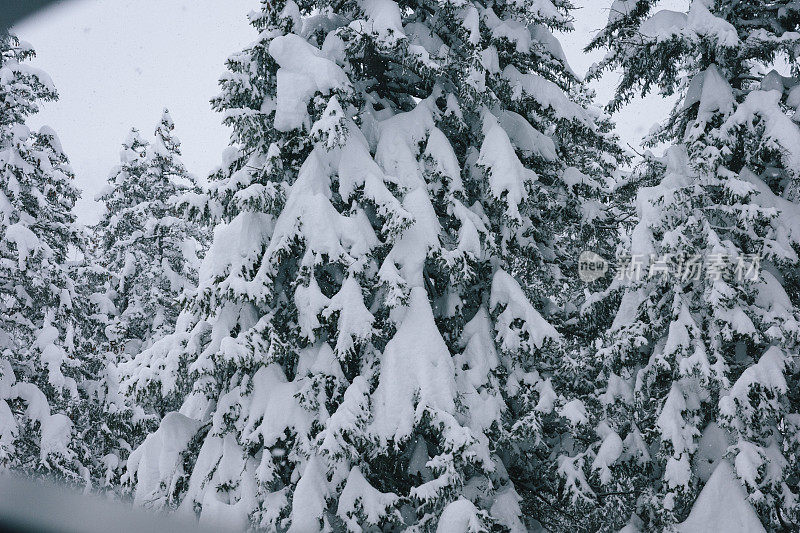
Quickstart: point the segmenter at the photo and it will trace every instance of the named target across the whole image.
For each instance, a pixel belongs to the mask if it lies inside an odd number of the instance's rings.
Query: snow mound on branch
[[[744,400],[747,395],[748,389],[756,383],[763,387],[774,388],[783,393],[787,391],[787,385],[784,374],[785,365],[787,365],[788,359],[780,348],[776,346],[771,346],[759,360],[759,362],[746,369],[734,384],[730,391],[730,396]]]
[[[522,499],[515,490],[512,484],[509,484],[498,493],[490,509],[491,515],[495,518],[502,524],[509,528],[511,533],[525,533],[529,530],[523,524],[519,518],[522,514],[519,503]]]
[[[188,512],[202,509],[201,523],[230,524],[242,528],[246,527],[248,518],[259,507],[260,497],[258,483],[265,483],[274,477],[275,465],[272,455],[281,456],[284,450],[280,448],[272,449],[286,435],[293,434],[304,440],[307,435],[314,415],[299,405],[298,394],[305,381],[306,372],[331,371],[341,377],[341,371],[330,347],[323,343],[301,351],[297,367],[298,373],[294,381],[288,381],[281,367],[276,364],[263,365],[250,380],[244,380],[218,399],[208,434],[204,439],[191,473],[188,486],[179,509]],[[319,517],[315,510],[326,496],[324,478],[313,456],[307,463],[295,490],[292,519],[294,531],[314,531]],[[264,496],[262,523],[274,524],[275,517],[288,505],[284,491],[280,490]],[[261,447],[261,458],[251,456],[245,451],[254,445]],[[188,398],[181,409],[185,412],[196,410]],[[227,418],[232,411],[240,414],[232,424]]]
[[[735,27],[725,20],[712,14],[706,6],[704,0],[694,0],[690,6],[688,14],[665,9],[657,12],[643,22],[639,28],[639,33],[649,39],[656,41],[665,41],[680,36],[684,36],[694,40],[701,38],[713,40],[720,46],[731,48],[739,45],[740,43]]]
[[[566,403],[559,411],[559,415],[567,419],[574,426],[581,425],[587,423],[589,419],[587,410],[583,402],[578,399],[573,399]]]
[[[417,49],[421,55],[423,49],[430,56],[436,56],[441,57],[445,55],[448,49],[443,40],[428,26],[419,22],[411,22],[403,28],[410,41],[409,48],[416,47],[422,47]]]
[[[561,177],[563,182],[571,189],[577,185],[585,185],[596,190],[601,188],[601,185],[589,175],[585,174],[576,168],[571,166],[564,169]]]
[[[277,107],[274,120],[274,128],[279,131],[288,131],[305,126],[310,127],[307,103],[315,92],[326,93],[334,89],[345,90],[350,86],[347,76],[341,68],[328,58],[324,57],[323,52],[309,43],[298,35],[288,34],[276,38],[270,43],[269,52],[280,67],[277,73]]]
[[[440,410],[451,414],[454,410],[455,383],[453,363],[448,349],[435,324],[433,314],[424,288],[414,287],[411,292],[409,305],[395,335],[386,346],[381,359],[379,384],[374,394],[374,417],[371,428],[375,435],[385,440],[394,439],[399,441],[411,435],[416,421],[420,420],[427,410]]]
[[[358,20],[351,23],[350,27],[360,32],[377,34],[379,40],[389,45],[395,44],[398,40],[406,37],[403,30],[401,13],[398,4],[392,0],[360,0],[359,5],[366,16],[367,20]]]
[[[134,474],[136,478],[136,489],[134,495],[134,504],[157,508],[164,505],[182,471],[182,460],[181,453],[198,430],[201,422],[172,411],[165,416],[157,431],[147,436],[144,442],[132,452],[127,462],[127,476],[131,482]]]
[[[765,531],[755,511],[747,500],[747,492],[736,477],[731,466],[728,461],[722,459],[696,500],[687,519],[679,525],[677,529],[681,533],[756,533]]]
[[[365,306],[361,288],[354,276],[349,276],[342,285],[341,290],[330,299],[330,303],[323,313],[326,318],[330,317],[333,313],[338,312],[338,333],[336,343],[336,352],[340,357],[344,357],[353,350],[356,342],[368,340],[373,333],[373,327],[374,317]]]
[[[386,174],[400,186],[409,189],[425,184],[420,174],[418,158],[419,150],[419,143],[423,142],[434,125],[433,113],[434,101],[439,94],[435,93],[430,97],[419,102],[413,110],[395,115],[382,121],[378,124],[379,138],[374,158]]]
[[[701,133],[714,112],[718,112],[727,117],[733,110],[735,101],[732,89],[728,83],[720,74],[716,65],[712,64],[703,72],[695,76],[692,80],[684,102],[684,110],[695,103],[699,102],[696,124],[693,129]]]
[[[730,445],[730,434],[719,426],[716,422],[711,422],[703,429],[701,437],[698,443],[697,452],[693,457],[692,462],[693,468],[697,473],[701,481],[707,482],[710,477],[716,469],[719,463],[724,457]]]
[[[355,264],[358,257],[363,257],[379,242],[363,210],[359,209],[349,216],[340,214],[331,203],[331,185],[329,177],[333,170],[327,153],[319,148],[315,148],[300,168],[298,178],[292,187],[285,207],[275,224],[274,232],[264,256],[266,258],[253,282],[254,290],[263,285],[263,276],[272,275],[280,260],[280,254],[292,247],[297,239],[304,240],[308,251],[319,256],[326,256],[330,261],[340,260],[349,264]]]
[[[520,349],[522,341],[519,331],[511,328],[515,320],[521,320],[523,323],[521,331],[527,333],[528,339],[536,348],[540,348],[546,339],[558,339],[560,336],[553,326],[546,321],[531,304],[516,280],[504,270],[499,270],[495,273],[492,283],[490,299],[490,305],[492,309],[500,305],[505,307],[496,320],[497,338],[504,350],[513,351]]]
[[[21,399],[26,403],[25,416],[32,420],[36,420],[42,423],[49,418],[51,414],[49,404],[47,398],[41,390],[35,384],[24,382],[18,382],[11,387],[7,400],[17,398]]]
[[[797,255],[793,248],[793,244],[800,243],[800,211],[797,204],[774,194],[768,185],[745,166],[740,173],[739,178],[753,186],[756,193],[753,197],[753,202],[763,207],[777,210],[777,216],[774,221],[775,231],[774,236],[766,241],[765,249],[768,254],[794,261],[798,260]],[[780,302],[780,292],[772,288],[771,293],[779,298],[769,300],[774,304]]]
[[[452,189],[463,190],[463,184],[461,178],[461,171],[459,163],[455,153],[449,141],[443,132],[439,129],[434,127],[431,131],[426,146],[424,154],[431,159],[431,163],[435,171],[447,177],[450,181]]]
[[[560,42],[546,26],[542,24],[535,24],[528,27],[533,40],[537,42],[555,58],[562,62],[568,72],[577,78],[578,77],[569,64],[566,55]]]
[[[66,416],[62,414],[53,414],[42,421],[41,426],[40,455],[43,461],[48,455],[55,454],[65,456],[69,455],[68,445],[71,439],[73,425],[71,420]]]
[[[485,531],[482,522],[478,516],[478,510],[472,502],[462,498],[447,505],[441,514],[436,531],[436,533],[477,533],[481,531]]]
[[[637,515],[633,514],[630,519],[628,523],[621,529],[616,533],[642,533],[643,522]]]
[[[694,438],[700,433],[693,425],[688,424],[682,415],[687,409],[687,399],[677,382],[673,384],[655,424],[660,432],[662,441],[668,441],[672,443],[673,454],[667,461],[664,478],[670,488],[681,486],[688,486],[691,476],[691,467],[689,463],[689,454],[695,450]]]
[[[751,124],[759,117],[764,121],[764,130],[760,144],[763,147],[777,150],[781,154],[784,165],[789,169],[793,169],[796,176],[800,165],[800,131],[795,123],[782,110],[780,104],[782,93],[776,90],[766,91],[751,91],[736,110],[721,127],[722,131],[732,136],[735,129],[739,126]]]
[[[639,28],[639,33],[648,38],[656,40],[667,40],[675,36],[680,35],[685,27],[688,16],[684,13],[665,9],[657,12],[643,22]]]
[[[569,20],[566,16],[559,11],[551,0],[513,0],[511,3],[518,9],[524,9],[527,16],[535,19],[566,23],[571,27]]]
[[[324,111],[320,117],[313,125],[310,132],[310,137],[319,145],[323,145],[325,149],[329,151],[342,144],[347,132],[347,128],[345,114],[335,94],[329,100]]]
[[[296,374],[302,380],[302,376],[313,375],[323,375],[333,377],[346,382],[340,363],[333,350],[328,343],[323,343],[305,348],[300,351],[297,366]]]
[[[706,0],[694,0],[690,7],[687,20],[687,25],[696,35],[706,37],[716,41],[720,46],[729,47],[734,47],[740,44],[736,28],[731,24],[725,20],[712,14],[705,4]]]
[[[388,189],[386,185],[390,178],[384,174],[369,152],[369,144],[359,128],[351,121],[346,123],[348,136],[342,149],[338,165],[339,184],[338,190],[344,201],[349,201],[355,190],[359,187],[363,187],[363,195],[375,204],[379,215],[387,219],[381,232],[388,236],[393,235],[401,228],[408,225],[413,218],[411,214],[404,210],[400,202]]]
[[[519,205],[527,196],[526,184],[534,181],[538,178],[534,172],[524,167],[517,157],[509,138],[494,116],[487,112],[484,115],[484,138],[477,164],[486,168],[489,174],[489,184],[491,192],[494,197],[505,201],[508,216],[517,220],[521,219]]]
[[[292,502],[291,523],[288,533],[301,533],[321,531],[320,523],[326,508],[326,498],[331,494],[324,471],[317,457],[312,457],[306,465],[302,475],[295,489]]]
[[[599,449],[591,466],[591,470],[599,471],[599,475],[602,483],[607,485],[611,480],[612,474],[610,468],[617,460],[621,455],[623,451],[623,444],[622,440],[616,432],[610,430],[603,440]]]
[[[283,438],[285,430],[292,430],[301,434],[311,426],[311,414],[300,406],[295,396],[299,385],[295,381],[289,382],[281,367],[275,363],[260,368],[252,378],[253,387],[251,395],[242,411],[241,419],[247,421],[241,433],[247,442],[257,442],[260,435],[264,447],[273,446],[279,439]]]
[[[268,214],[245,211],[238,214],[234,219],[227,223],[220,223],[215,227],[213,241],[199,270],[200,288],[211,285],[219,279],[223,290],[228,289],[237,290],[243,281],[240,273],[252,268],[260,258],[263,244],[269,241],[270,232],[273,227],[273,222]]]
[[[455,356],[456,378],[460,395],[469,415],[467,425],[477,433],[487,430],[495,421],[499,421],[503,410],[505,406],[502,399],[483,386],[487,383],[487,376],[498,366],[499,362],[491,332],[491,322],[485,307],[481,307],[472,319],[465,325],[462,336],[462,341],[465,345],[463,352]]]
[[[248,523],[248,516],[256,507],[255,501],[256,487],[253,473],[254,461],[244,459],[245,455],[233,434],[229,433],[222,437],[214,433],[213,429],[203,442],[189,480],[188,488],[178,511],[189,515],[199,507],[201,511],[199,519],[201,524],[222,528],[228,527],[237,530],[244,530]],[[232,487],[226,490],[219,490],[223,487]]]
[[[489,29],[491,30],[493,39],[506,39],[510,42],[515,43],[516,51],[522,54],[529,52],[532,44],[532,36],[526,25],[521,22],[512,19],[506,20],[500,20],[492,9],[487,9],[484,13],[484,21]]]
[[[10,83],[15,75],[22,77],[27,77],[34,78],[43,85],[47,92],[55,93],[56,89],[51,77],[45,71],[25,63],[20,63],[14,59],[4,60],[4,64],[0,70],[0,84]],[[26,83],[26,81],[20,80],[12,80],[18,83]]]
[[[502,70],[502,77],[508,81],[512,90],[513,98],[519,100],[524,95],[530,96],[545,109],[550,109],[557,118],[578,122],[588,126],[592,123],[583,108],[572,101],[558,85],[535,73],[522,74],[514,65],[510,64]]]
[[[795,112],[792,117],[793,122],[800,122],[800,85],[797,85],[789,91],[786,102],[787,106],[795,110]]]
[[[423,186],[419,186],[407,193],[403,201],[403,208],[413,216],[414,223],[405,230],[390,252],[381,268],[385,276],[395,264],[400,266],[399,273],[402,277],[404,283],[417,287],[424,286],[423,268],[429,250],[437,248],[439,244],[440,224],[430,200],[427,189]]]
[[[556,161],[558,157],[553,139],[540,132],[535,128],[522,116],[512,111],[504,110],[497,117],[498,121],[516,148],[526,157],[537,156],[549,161]]]
[[[755,414],[757,408],[750,403],[750,392],[753,387],[758,387],[783,393],[787,392],[787,384],[784,373],[788,360],[782,349],[776,346],[771,346],[761,357],[758,362],[745,369],[733,385],[727,395],[723,396],[719,401],[720,411],[723,415],[731,417],[735,416],[737,407],[744,410],[747,415]]]
[[[360,433],[362,429],[362,422],[369,418],[369,400],[370,386],[364,376],[356,376],[346,390],[342,401],[336,410],[325,423],[325,428],[317,438],[320,454],[324,457],[333,457],[344,449],[350,446],[350,435]]]
[[[19,269],[23,271],[27,269],[27,259],[41,249],[45,249],[44,245],[36,235],[27,227],[19,223],[15,223],[7,227],[5,233],[5,240],[14,243],[17,249],[18,263]]]
[[[345,486],[340,495],[336,514],[345,521],[349,531],[360,532],[361,527],[357,518],[359,512],[363,514],[366,523],[377,526],[382,517],[386,515],[387,511],[397,502],[398,496],[392,493],[382,493],[373,487],[362,474],[359,467],[355,465],[350,472]]]
[[[0,456],[9,452],[13,452],[13,443],[17,436],[19,428],[12,412],[5,399],[0,399]]]
[[[300,329],[300,334],[305,338],[312,342],[316,339],[315,331],[320,325],[318,314],[329,305],[330,300],[322,293],[314,276],[311,276],[308,285],[299,285],[295,291],[294,299],[298,312],[298,325]]]
[[[609,25],[620,20],[631,13],[634,9],[638,0],[615,0],[612,4],[609,10],[608,21],[607,25]]]

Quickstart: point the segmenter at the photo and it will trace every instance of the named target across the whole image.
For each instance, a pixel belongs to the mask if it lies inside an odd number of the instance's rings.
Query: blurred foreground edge
[[[55,3],[60,0],[0,0],[0,32],[8,29],[22,19],[50,5]]]
[[[225,531],[219,528],[209,529],[189,520],[181,520],[176,517],[151,513],[126,504],[107,500],[97,496],[85,495],[55,484],[30,480],[21,477],[4,474],[0,476],[0,531],[53,533],[57,532],[84,533],[133,532],[170,533]]]

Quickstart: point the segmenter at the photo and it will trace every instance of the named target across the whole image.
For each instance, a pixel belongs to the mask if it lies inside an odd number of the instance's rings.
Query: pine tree
[[[648,531],[663,530],[684,519],[709,475],[709,466],[728,457],[766,528],[784,532],[798,528],[798,448],[797,347],[798,334],[796,190],[800,160],[800,131],[790,117],[798,103],[798,81],[767,70],[780,57],[786,58],[796,76],[799,11],[793,2],[746,2],[693,0],[686,13],[654,9],[655,1],[614,1],[607,25],[589,46],[610,49],[594,75],[619,66],[623,74],[610,108],[617,109],[637,94],[657,88],[663,93],[681,96],[668,120],[651,134],[649,142],[671,144],[662,159],[650,156],[635,170],[637,223],[630,236],[630,263],[615,284],[625,290],[618,312],[597,353],[601,363],[596,381],[605,390],[592,413],[598,424],[594,442],[572,455],[571,464],[581,464],[575,491],[576,508],[600,509],[606,524],[590,530],[620,528],[630,515]]]
[[[105,211],[99,223],[93,228],[97,243],[93,251],[97,263],[110,274],[110,282],[106,293],[116,308],[116,315],[106,332],[109,342],[118,349],[136,354],[173,329],[180,306],[174,302],[196,284],[198,256],[202,249],[203,238],[202,229],[182,215],[177,204],[185,194],[197,194],[199,188],[180,160],[180,143],[172,132],[174,124],[168,112],[164,110],[152,144],[144,140],[136,129],[132,129],[122,146],[119,165],[111,172],[108,185],[98,198],[105,204]]]
[[[77,350],[76,293],[68,262],[70,253],[79,254],[83,246],[83,236],[76,225],[72,209],[79,194],[73,183],[73,174],[55,132],[47,126],[34,133],[25,125],[26,118],[37,112],[40,103],[57,99],[57,93],[48,75],[25,62],[36,55],[30,45],[5,32],[0,37],[0,235],[0,469],[14,469],[33,475],[51,474],[68,481],[81,483],[88,481],[91,452],[79,438],[83,428],[79,421],[87,400],[81,388],[87,371],[83,355]]]
[[[178,319],[175,333],[158,341],[125,366],[129,391],[160,390],[164,401],[180,404],[128,459],[126,476],[138,504],[192,511],[205,521],[291,531],[407,527],[431,531],[458,518],[464,531],[513,530],[559,520],[556,501],[562,488],[554,453],[574,434],[585,432],[585,407],[567,394],[573,384],[560,373],[564,353],[571,350],[553,324],[572,335],[580,319],[572,298],[578,293],[576,242],[610,247],[614,234],[596,223],[608,218],[609,174],[623,156],[609,130],[608,118],[584,105],[589,96],[571,71],[551,30],[569,28],[568,2],[408,3],[377,1],[322,3],[266,2],[250,19],[260,36],[249,48],[231,57],[214,106],[233,128],[232,143],[207,193],[184,199],[190,211],[216,225],[213,242],[201,268],[198,290]]]
[[[123,143],[120,155],[121,164],[112,171],[107,187],[100,197],[107,209],[100,221],[93,229],[95,238],[89,262],[83,270],[86,292],[89,296],[90,308],[85,311],[89,327],[87,335],[102,358],[102,364],[98,366],[92,389],[94,401],[89,416],[101,420],[97,429],[86,436],[97,450],[102,450],[102,463],[95,473],[98,485],[108,490],[119,491],[119,477],[130,450],[141,442],[170,406],[163,403],[160,394],[150,394],[146,391],[130,396],[122,386],[125,366],[134,355],[150,346],[174,328],[182,301],[190,295],[197,281],[198,255],[205,245],[206,233],[202,225],[186,218],[179,204],[187,196],[198,194],[200,190],[180,160],[180,142],[173,134],[174,124],[166,108],[155,131],[155,140],[148,144],[134,128]]]
[[[86,464],[88,470],[86,489],[93,491],[121,495],[119,479],[120,469],[132,446],[141,441],[156,417],[145,413],[139,406],[129,401],[122,393],[119,386],[120,379],[117,371],[118,353],[111,349],[106,333],[109,324],[113,324],[116,314],[116,308],[107,293],[108,281],[113,275],[94,261],[88,245],[81,259],[72,262],[70,270],[75,283],[76,298],[71,313],[76,325],[75,350],[83,356],[84,377],[79,390],[87,395],[74,421],[81,429],[79,434],[82,445],[92,451],[91,462]]]

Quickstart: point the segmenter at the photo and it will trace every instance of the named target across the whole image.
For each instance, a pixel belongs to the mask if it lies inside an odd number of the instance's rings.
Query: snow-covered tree
[[[269,1],[249,17],[259,40],[229,59],[221,95],[212,102],[233,128],[232,142],[207,194],[184,195],[186,209],[216,225],[213,242],[200,270],[199,287],[177,321],[177,329],[122,366],[126,386],[136,394],[159,387],[163,400],[182,404],[129,456],[127,478],[140,505],[184,508],[204,521],[294,531],[412,528],[427,531],[525,530],[538,522],[558,524],[563,485],[554,451],[583,431],[587,413],[581,401],[568,399],[574,369],[561,370],[569,347],[554,326],[578,330],[576,260],[582,244],[610,247],[614,233],[607,207],[611,172],[622,155],[609,131],[608,117],[584,104],[589,96],[569,68],[552,30],[570,28],[567,1],[399,3],[389,0],[362,0],[337,3]]]
[[[164,109],[152,143],[146,142],[134,128],[121,147],[120,164],[111,172],[108,185],[99,197],[106,209],[99,223],[93,227],[93,243],[87,263],[81,270],[82,290],[87,296],[84,318],[86,342],[91,341],[100,360],[89,389],[93,399],[89,414],[101,422],[86,437],[102,457],[95,474],[96,485],[117,491],[124,461],[132,448],[140,443],[170,406],[165,404],[160,394],[149,394],[147,390],[131,397],[121,387],[120,365],[173,330],[184,299],[189,296],[197,281],[198,255],[205,245],[206,235],[202,225],[186,217],[178,204],[183,195],[197,194],[199,189],[181,161],[180,143],[173,133],[174,125],[168,111]]]
[[[82,445],[91,450],[91,461],[87,463],[87,489],[120,494],[120,469],[132,446],[142,441],[147,432],[157,420],[155,416],[145,414],[144,410],[127,399],[120,388],[120,377],[116,370],[119,354],[111,348],[105,331],[116,315],[116,308],[108,295],[108,281],[112,276],[106,269],[94,262],[91,253],[85,248],[83,258],[70,262],[70,271],[75,283],[76,296],[71,312],[76,325],[75,342],[75,351],[81,354],[84,374],[78,390],[86,394],[75,419]]]
[[[144,140],[136,129],[132,129],[122,146],[119,165],[112,170],[107,186],[98,198],[106,207],[100,221],[93,229],[95,245],[92,250],[95,262],[109,273],[107,295],[116,309],[105,333],[112,347],[136,354],[173,329],[181,306],[176,302],[186,291],[194,288],[197,278],[198,256],[203,244],[202,227],[182,215],[176,202],[185,194],[199,192],[199,188],[180,160],[180,143],[172,132],[174,125],[168,111],[164,110],[152,144]]]
[[[82,248],[82,235],[75,222],[72,209],[79,194],[73,183],[73,175],[55,132],[47,126],[34,133],[25,125],[26,118],[37,112],[41,102],[56,100],[57,93],[48,75],[26,63],[35,55],[31,46],[6,33],[0,33],[0,203],[0,470],[15,469],[34,475],[50,474],[74,482],[88,481],[91,452],[80,438],[80,420],[85,406],[85,397],[79,388],[87,371],[82,356],[76,348],[75,285],[69,274],[68,255]]]
[[[617,109],[637,94],[657,88],[664,94],[679,94],[677,105],[665,123],[653,131],[649,142],[670,144],[663,158],[649,157],[633,174],[639,188],[636,200],[637,223],[630,236],[630,263],[614,285],[625,290],[615,320],[597,353],[602,364],[596,382],[604,390],[593,413],[597,425],[594,443],[577,451],[568,461],[581,465],[574,497],[578,508],[600,509],[607,529],[620,528],[632,513],[645,530],[661,530],[684,519],[714,466],[727,457],[766,528],[785,532],[798,528],[798,456],[800,409],[797,394],[798,293],[797,288],[799,231],[796,189],[800,164],[800,130],[791,118],[800,102],[800,86],[797,81],[800,12],[795,2],[751,2],[692,0],[686,13],[654,8],[656,1],[614,1],[607,25],[590,45],[610,50],[596,72],[619,67],[623,74],[610,108]],[[795,77],[785,77],[770,68],[786,61]]]
[[[723,531],[731,533],[763,533],[765,530],[752,506],[748,501],[748,494],[737,477],[728,460],[722,459],[714,467],[711,474],[699,495],[687,519],[678,526],[677,530],[681,533],[705,533],[709,531]]]

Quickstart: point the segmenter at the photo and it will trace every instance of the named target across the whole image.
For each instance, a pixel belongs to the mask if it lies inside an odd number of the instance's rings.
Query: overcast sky
[[[240,49],[255,38],[254,30],[247,24],[246,14],[260,5],[257,0],[70,0],[60,3],[20,23],[12,30],[38,50],[34,64],[50,74],[60,94],[60,101],[45,104],[41,113],[29,120],[31,127],[50,125],[57,131],[75,172],[78,185],[84,192],[77,208],[79,220],[85,223],[95,222],[101,208],[92,200],[104,184],[110,169],[118,162],[119,146],[132,126],[150,138],[164,106],[168,107],[176,125],[176,132],[183,144],[183,159],[190,171],[202,179],[218,165],[229,134],[209,105],[208,100],[218,92],[217,83],[227,56]],[[584,54],[582,49],[591,37],[606,21],[611,0],[577,0],[575,32],[560,37],[573,70],[581,74],[604,53]],[[654,122],[664,117],[671,104],[654,95],[645,100],[633,103],[616,116],[619,132],[624,141],[636,145]],[[605,104],[612,94],[615,77],[611,75],[594,85],[598,93],[598,103]],[[679,0],[670,0],[674,4],[684,4]]]

